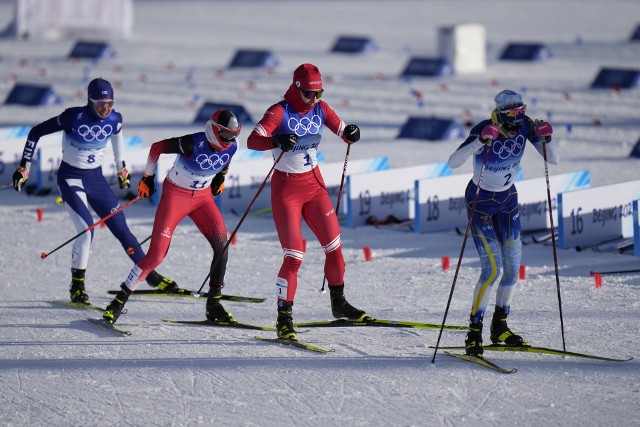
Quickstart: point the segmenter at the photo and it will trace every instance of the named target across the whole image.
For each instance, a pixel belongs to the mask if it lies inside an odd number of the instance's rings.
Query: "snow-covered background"
[[[519,369],[515,375],[503,375],[438,354],[435,365],[431,361],[438,331],[382,328],[312,329],[299,337],[336,351],[325,355],[254,341],[254,331],[168,325],[159,318],[204,319],[204,299],[132,298],[118,324],[132,332],[128,337],[117,336],[84,320],[97,314],[49,305],[48,300],[68,298],[70,244],[43,261],[38,257],[76,234],[68,217],[52,196],[36,197],[0,189],[0,271],[4,282],[0,289],[0,425],[424,425],[546,425],[569,426],[638,425],[640,413],[640,289],[637,275],[604,276],[602,288],[596,289],[588,271],[638,268],[638,258],[614,252],[558,250],[558,263],[567,350],[610,356],[634,356],[633,362],[617,363],[513,353],[487,353],[498,364]],[[592,187],[640,178],[637,159],[627,157],[640,135],[640,94],[637,89],[617,91],[588,89],[601,66],[640,69],[640,43],[628,41],[640,15],[640,3],[632,0],[492,1],[459,0],[439,1],[134,1],[134,38],[111,43],[118,56],[90,66],[66,60],[75,41],[27,41],[0,38],[0,100],[5,98],[15,81],[52,84],[64,104],[40,109],[0,105],[0,127],[35,124],[85,100],[86,74],[104,77],[116,84],[116,108],[125,118],[125,135],[141,135],[146,146],[159,139],[201,130],[190,123],[204,100],[243,104],[255,120],[285,92],[297,64],[313,61],[324,72],[325,98],[346,121],[360,124],[363,137],[351,150],[350,159],[389,156],[392,167],[445,161],[461,141],[425,142],[394,138],[409,115],[435,115],[476,122],[488,116],[495,94],[506,87],[523,93],[531,117],[550,119],[561,147],[561,165],[549,167],[551,174],[589,169]],[[403,231],[366,227],[342,230],[348,300],[377,318],[441,323],[463,239],[453,231],[419,235]],[[271,326],[276,317],[274,280],[282,258],[271,217],[249,215],[231,248],[225,293],[268,298],[261,304],[225,303],[238,320]],[[563,348],[552,246],[531,243],[523,248],[527,271],[513,302],[510,326],[534,345]],[[447,78],[398,79],[411,55],[436,55],[438,27],[477,22],[487,28],[487,72]],[[199,288],[208,272],[210,247],[188,220],[177,229],[168,257],[158,270],[187,288]],[[86,280],[92,303],[104,306],[132,265],[108,230],[97,228]],[[295,322],[330,319],[329,295],[321,295],[323,254],[306,227],[308,243],[294,308]],[[479,267],[472,243],[468,242],[446,323],[466,324]],[[237,48],[270,49],[281,62],[273,71],[231,71],[226,69]],[[545,42],[554,56],[545,62],[498,61],[499,54],[508,42]],[[370,35],[380,50],[363,56],[329,53],[339,35]],[[138,203],[125,210],[130,227],[141,240],[150,234],[154,212],[152,204]],[[320,148],[328,162],[343,162],[346,146],[334,136],[326,135]],[[523,162],[526,178],[544,176],[544,163],[531,147]],[[0,29],[9,24],[13,15],[13,1],[0,1]],[[462,345],[465,332],[444,332],[441,345]],[[241,217],[225,214],[228,230],[234,229]],[[372,247],[373,261],[364,262],[363,246]],[[442,271],[440,257],[451,257],[451,269]],[[245,126],[241,140],[244,145],[251,126]],[[37,222],[36,209],[43,209],[43,222]],[[455,173],[471,171],[469,163]]]

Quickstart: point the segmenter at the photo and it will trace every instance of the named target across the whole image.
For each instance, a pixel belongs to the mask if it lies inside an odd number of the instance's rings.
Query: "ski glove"
[[[485,144],[494,140],[498,137],[499,132],[499,128],[497,125],[491,124],[487,124],[489,125],[485,125],[481,132],[480,139],[481,142]]]
[[[122,167],[117,173],[119,184],[120,189],[123,190],[126,188],[130,188],[130,176],[129,172],[126,167],[124,160],[122,163]]]
[[[553,129],[550,123],[538,120],[537,119],[535,126],[535,134],[540,137],[546,144],[551,140],[551,136],[553,132]]]
[[[290,151],[297,141],[298,137],[294,134],[278,134],[273,137],[273,141],[274,147],[279,147],[282,151],[286,152]]]
[[[155,193],[155,181],[154,179],[155,175],[147,175],[145,172],[142,177],[138,186],[138,193],[139,197],[144,198],[148,197]]]
[[[360,130],[358,126],[354,124],[350,124],[346,126],[343,134],[343,138],[346,143],[351,144],[356,142],[359,141],[360,137]]]
[[[29,176],[29,171],[27,168],[20,166],[15,171],[12,177],[13,186],[16,191],[20,192],[23,185],[27,180]]]
[[[221,194],[224,188],[224,186],[225,176],[226,172],[218,172],[220,173],[216,174],[212,181],[211,186],[211,191],[214,196],[217,196]]]

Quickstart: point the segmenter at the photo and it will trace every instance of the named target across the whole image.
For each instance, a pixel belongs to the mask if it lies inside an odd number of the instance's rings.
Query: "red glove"
[[[497,125],[491,124],[487,124],[489,125],[485,125],[481,132],[480,139],[481,143],[486,143],[495,140],[498,136],[499,132],[499,128]]]
[[[536,124],[535,128],[535,132],[537,136],[551,136],[553,132],[553,129],[550,123],[542,121],[537,121]]]
[[[542,121],[537,120],[535,127],[535,134],[540,137],[545,143],[551,141],[551,136],[553,132],[553,129],[550,123]]]

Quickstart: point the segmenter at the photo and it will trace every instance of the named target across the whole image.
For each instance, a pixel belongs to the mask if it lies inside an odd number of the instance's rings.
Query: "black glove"
[[[19,166],[13,174],[12,179],[12,183],[15,190],[19,192],[29,176],[29,170],[24,167]]]
[[[358,126],[354,124],[350,124],[346,126],[344,131],[343,136],[346,142],[350,144],[359,141],[360,137],[360,130]]]
[[[282,151],[286,152],[290,151],[297,141],[298,137],[294,134],[278,134],[273,137],[273,141],[274,147],[279,147]]]
[[[138,193],[139,197],[144,198],[148,197],[155,193],[155,181],[154,179],[155,175],[147,175],[145,172],[142,177],[138,186]]]
[[[224,188],[225,174],[226,173],[220,172],[216,174],[212,181],[211,186],[211,191],[214,196],[217,196],[221,194]]]

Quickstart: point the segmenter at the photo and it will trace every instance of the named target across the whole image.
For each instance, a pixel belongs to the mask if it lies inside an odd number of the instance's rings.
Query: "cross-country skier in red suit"
[[[207,122],[204,131],[179,137],[170,138],[154,143],[150,149],[145,172],[138,186],[139,197],[148,197],[155,192],[154,176],[157,162],[160,155],[165,153],[178,155],[163,184],[163,191],[155,216],[150,246],[146,256],[140,261],[136,263],[121,286],[121,290],[107,307],[102,317],[111,323],[116,323],[129,296],[153,269],[159,265],[167,254],[175,228],[188,215],[196,226],[209,242],[214,254],[211,265],[210,286],[206,307],[206,318],[213,321],[234,321],[233,317],[223,308],[220,301],[227,261],[227,251],[223,251],[227,238],[227,234],[223,218],[216,205],[213,196],[218,195],[223,191],[225,175],[228,170],[229,164],[238,147],[237,137],[241,129],[236,117],[231,111],[224,109],[215,112]]]
[[[322,246],[326,256],[324,270],[330,292],[333,317],[339,318],[361,319],[367,316],[365,312],[354,307],[346,301],[344,294],[344,280],[345,264],[341,248],[339,222],[318,165],[317,149],[320,144],[324,125],[348,144],[356,143],[360,137],[360,130],[356,124],[346,125],[329,105],[320,99],[323,92],[321,73],[314,64],[301,64],[293,73],[293,82],[280,102],[271,106],[249,136],[247,143],[248,148],[261,151],[272,150],[274,161],[284,152],[277,164],[271,181],[271,198],[274,221],[284,256],[276,281],[278,296],[278,309],[277,330],[278,338],[296,340],[296,332],[293,327],[292,308],[297,286],[297,274],[303,260],[304,250],[301,223],[303,218]]]

